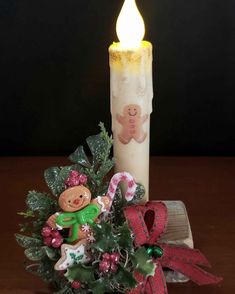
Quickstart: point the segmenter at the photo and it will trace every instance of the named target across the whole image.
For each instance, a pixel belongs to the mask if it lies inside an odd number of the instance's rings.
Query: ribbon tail
[[[155,271],[155,275],[148,278],[147,281],[145,289],[145,293],[148,294],[168,294],[166,282],[163,270],[160,263],[158,262],[156,262],[157,267],[156,267]]]
[[[188,264],[183,262],[175,261],[167,261],[169,262],[165,262],[161,265],[164,267],[167,267],[174,271],[179,272],[183,274],[189,278],[194,282],[199,285],[217,284],[221,282],[223,279],[222,277],[218,277],[202,269],[196,265],[194,264]]]
[[[173,261],[177,261],[186,263],[199,265],[209,267],[211,267],[209,262],[205,256],[198,249],[194,249],[180,246],[174,246],[167,244],[159,244],[159,246],[163,249],[164,253],[163,257],[162,257],[161,261],[166,262],[169,260]]]

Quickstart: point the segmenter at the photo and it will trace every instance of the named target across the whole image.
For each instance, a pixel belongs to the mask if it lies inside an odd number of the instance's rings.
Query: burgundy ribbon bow
[[[223,279],[220,277],[216,277],[197,266],[201,266],[210,267],[210,265],[206,258],[199,250],[173,245],[165,244],[160,242],[161,235],[165,232],[167,223],[167,209],[164,203],[160,202],[149,202],[145,205],[128,206],[124,209],[124,213],[130,228],[135,236],[135,246],[138,247],[145,245],[152,246],[158,246],[163,250],[163,255],[157,259],[153,258],[156,267],[154,276],[150,276],[147,278],[135,271],[135,277],[138,283],[138,286],[130,291],[129,294],[137,294],[141,293],[152,294],[168,294],[163,268],[167,268],[179,272],[183,274],[199,285],[214,284],[218,283]]]

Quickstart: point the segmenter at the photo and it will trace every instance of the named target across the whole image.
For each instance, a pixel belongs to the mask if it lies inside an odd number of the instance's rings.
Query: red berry
[[[110,256],[111,261],[116,264],[118,263],[120,258],[120,254],[116,252],[114,254],[113,252]]]
[[[82,174],[79,176],[79,180],[81,185],[85,185],[87,182],[87,176],[83,174]]]
[[[109,261],[111,256],[110,255],[109,253],[104,253],[102,256],[103,260]]]
[[[52,237],[47,237],[45,238],[44,239],[44,244],[47,246],[51,246],[52,241]]]
[[[52,229],[50,227],[46,226],[45,228],[44,226],[41,232],[41,235],[44,237],[49,237],[51,235]]]
[[[71,287],[75,289],[79,289],[81,287],[81,283],[78,281],[73,281],[71,285]]]
[[[118,267],[115,263],[111,263],[110,270],[111,272],[115,273],[117,271]]]
[[[63,242],[63,238],[60,238],[56,237],[58,238],[53,238],[51,242],[51,246],[55,248],[59,248]]]
[[[111,263],[105,260],[102,260],[99,264],[99,268],[100,272],[106,273],[109,272],[110,264]]]
[[[69,177],[65,180],[65,184],[69,187],[71,187],[76,186],[80,184],[80,180],[79,179],[80,173],[77,171],[74,170],[70,172]]]
[[[60,237],[61,237],[60,233],[56,230],[52,230],[51,235],[53,238]]]
[[[78,186],[80,183],[78,178],[70,178],[64,183],[69,187],[71,187]]]
[[[75,170],[71,170],[73,171],[70,171],[70,173],[69,177],[77,177],[81,174],[77,171]]]

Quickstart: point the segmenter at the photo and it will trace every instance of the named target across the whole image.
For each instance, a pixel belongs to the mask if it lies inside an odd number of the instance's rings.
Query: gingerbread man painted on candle
[[[122,125],[122,129],[118,136],[119,140],[124,144],[128,144],[129,143],[131,139],[133,139],[137,142],[140,143],[144,142],[145,138],[146,138],[147,134],[143,129],[143,123],[148,119],[148,115],[146,114],[142,116],[141,115],[141,109],[139,105],[135,104],[130,104],[125,106],[123,112],[123,116],[119,114],[115,115],[118,122]]]

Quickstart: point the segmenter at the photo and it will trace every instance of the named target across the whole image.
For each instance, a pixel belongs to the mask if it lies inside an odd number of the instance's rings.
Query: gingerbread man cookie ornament
[[[94,222],[101,213],[105,212],[110,205],[110,198],[105,196],[100,196],[92,200],[91,199],[91,193],[89,189],[83,185],[76,185],[78,186],[71,187],[67,189],[60,195],[59,200],[59,205],[62,210],[62,213],[56,213],[49,218],[47,222],[48,225],[53,228],[60,228],[58,229],[66,228],[70,228],[70,236],[66,239],[69,243],[83,239],[87,237],[87,232],[82,229],[82,225],[86,224],[90,224]]]
[[[141,115],[141,108],[139,105],[135,104],[130,104],[125,106],[123,112],[123,117],[119,114],[116,115],[117,121],[122,125],[122,129],[118,136],[119,140],[124,144],[128,144],[132,138],[133,139],[137,142],[142,143],[145,139],[147,135],[147,134],[143,129],[143,123],[148,119],[148,115],[146,114],[142,116]]]
[[[89,190],[89,189],[82,185],[77,186],[66,189],[60,196],[59,199],[59,205],[63,211],[68,212],[74,212],[79,210],[83,208],[89,204],[91,200],[91,194]],[[53,228],[61,228],[56,222],[57,216],[58,218],[59,213],[56,213],[49,218],[47,222],[48,225]]]

